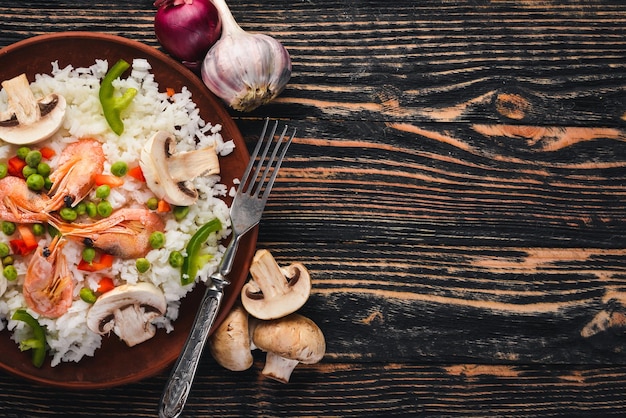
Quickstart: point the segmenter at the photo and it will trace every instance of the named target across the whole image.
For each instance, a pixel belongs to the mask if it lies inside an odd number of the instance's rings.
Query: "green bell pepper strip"
[[[186,250],[187,255],[184,257],[181,269],[181,281],[182,285],[187,285],[194,282],[198,271],[208,260],[206,256],[201,256],[199,253],[201,247],[206,241],[211,233],[219,231],[222,227],[220,220],[216,218],[201,226],[191,238],[187,245]]]
[[[43,364],[46,354],[46,340],[45,333],[43,328],[34,317],[24,310],[20,309],[12,314],[12,319],[25,322],[33,330],[34,337],[20,342],[20,351],[32,350],[32,364],[39,369]]]
[[[124,128],[124,124],[121,117],[121,112],[128,107],[137,93],[136,88],[129,88],[120,96],[115,96],[115,89],[112,82],[119,77],[130,67],[129,63],[121,59],[107,72],[100,85],[99,94],[99,98],[105,118],[110,127],[117,135],[122,135]]]

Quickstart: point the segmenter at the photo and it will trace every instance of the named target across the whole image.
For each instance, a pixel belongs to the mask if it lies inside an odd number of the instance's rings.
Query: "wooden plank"
[[[537,138],[511,137],[457,124],[398,126],[394,124],[315,121],[314,127],[304,122],[294,124],[306,131],[298,135],[282,168],[261,225],[259,247],[269,247],[283,263],[301,261],[310,268],[315,281],[314,296],[304,309],[329,333],[329,356],[344,360],[351,356],[379,361],[455,361],[602,364],[623,364],[624,341],[617,336],[624,325],[616,319],[621,313],[626,270],[623,245],[625,202],[623,197],[625,144],[618,138],[589,138],[585,141],[565,141],[562,147],[545,148],[558,142],[543,129]],[[239,121],[244,130],[254,133],[258,122]]]
[[[626,406],[623,393],[626,388],[626,374],[624,368],[600,367],[590,370],[574,367],[488,366],[473,364],[443,364],[436,366],[422,366],[400,363],[376,364],[341,363],[312,366],[298,366],[289,385],[258,378],[263,362],[261,357],[249,371],[237,373],[224,371],[208,362],[203,363],[185,410],[186,416],[366,416],[376,415],[423,416],[509,416],[524,417],[551,416],[621,416]],[[30,385],[18,381],[3,387],[0,415],[8,417],[63,416],[74,415],[81,416],[142,417],[155,416],[158,398],[166,376],[160,376],[145,382],[112,389],[88,392],[51,389],[39,390],[35,399]]]

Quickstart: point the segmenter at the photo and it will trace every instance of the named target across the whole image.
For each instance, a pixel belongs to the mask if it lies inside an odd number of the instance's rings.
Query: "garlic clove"
[[[208,88],[235,110],[247,112],[271,101],[283,91],[291,76],[292,67],[289,53],[281,43],[272,37],[262,34],[250,34],[241,29],[234,19],[226,3],[222,0],[213,0],[222,20],[222,36],[208,52],[202,64],[201,73],[203,81]]]
[[[228,37],[221,40],[209,51],[203,63],[202,70],[202,79],[209,89],[233,108],[240,111],[247,112],[271,101],[281,93],[289,80],[291,75],[291,61],[288,53],[280,43],[271,37],[261,34],[252,35],[244,34],[234,37]]]

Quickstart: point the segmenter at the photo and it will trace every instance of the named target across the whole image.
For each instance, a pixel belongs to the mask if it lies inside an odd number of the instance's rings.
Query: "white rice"
[[[226,186],[219,183],[219,175],[197,178],[194,183],[201,196],[183,221],[176,221],[171,214],[164,215],[166,220],[166,245],[160,249],[150,251],[146,257],[151,263],[149,272],[138,274],[134,260],[116,259],[112,268],[102,272],[86,273],[75,268],[81,257],[82,245],[69,240],[64,249],[74,280],[74,302],[68,312],[56,319],[45,318],[27,308],[22,292],[22,286],[29,258],[16,256],[14,265],[19,273],[16,281],[7,281],[0,272],[0,330],[7,328],[16,343],[30,336],[28,327],[22,322],[9,319],[17,309],[27,309],[46,329],[52,367],[64,362],[77,362],[84,356],[92,356],[100,346],[102,338],[118,338],[114,335],[102,337],[86,328],[86,315],[90,305],[82,301],[78,295],[81,288],[87,286],[96,291],[100,279],[104,276],[114,277],[116,284],[150,282],[163,290],[168,304],[166,315],[154,321],[161,332],[170,332],[174,326],[181,300],[195,285],[181,286],[180,271],[171,267],[168,262],[169,254],[175,250],[185,254],[186,243],[201,225],[216,217],[222,222],[223,230],[213,235],[202,249],[202,253],[212,255],[211,261],[200,272],[203,282],[216,269],[224,250],[219,241],[230,234],[228,208],[221,198],[229,192]],[[106,157],[105,173],[109,172],[112,162],[125,161],[131,166],[137,165],[141,149],[145,141],[158,131],[163,130],[174,133],[178,141],[177,150],[182,151],[214,145],[220,155],[228,155],[235,146],[231,139],[224,140],[220,134],[221,126],[212,124],[202,119],[189,91],[185,87],[170,98],[164,90],[160,92],[148,61],[136,58],[132,64],[131,72],[113,83],[117,89],[136,88],[138,93],[123,114],[125,130],[120,137],[110,130],[103,116],[98,94],[100,82],[108,70],[108,61],[98,60],[88,68],[59,67],[57,62],[52,63],[52,74],[39,74],[30,86],[37,97],[55,92],[64,96],[67,102],[67,112],[63,127],[52,139],[32,147],[48,146],[56,150],[56,156],[49,162],[53,170],[65,145],[82,137],[94,137],[101,140]],[[123,207],[145,207],[145,202],[153,195],[145,184],[126,176],[123,186],[112,190],[109,200],[115,209]],[[0,142],[0,161],[4,162],[16,153],[17,147]],[[6,95],[3,89],[0,93],[0,112],[6,108]],[[0,242],[8,243],[11,238],[0,232]],[[47,236],[40,241],[40,246],[49,241]]]

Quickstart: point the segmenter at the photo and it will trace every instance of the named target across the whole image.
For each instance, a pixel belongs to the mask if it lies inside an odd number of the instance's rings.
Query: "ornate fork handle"
[[[159,413],[160,417],[178,417],[183,409],[190,391],[200,358],[209,332],[217,314],[223,294],[221,290],[213,289],[210,286],[206,291],[184,350],[177,361],[163,394]]]
[[[199,362],[211,328],[219,310],[223,296],[223,288],[231,283],[224,277],[229,274],[232,268],[240,239],[243,235],[234,235],[224,254],[218,271],[211,275],[212,284],[207,287],[186,343],[172,371],[163,393],[159,413],[162,418],[178,417],[182,412],[192,385]]]

